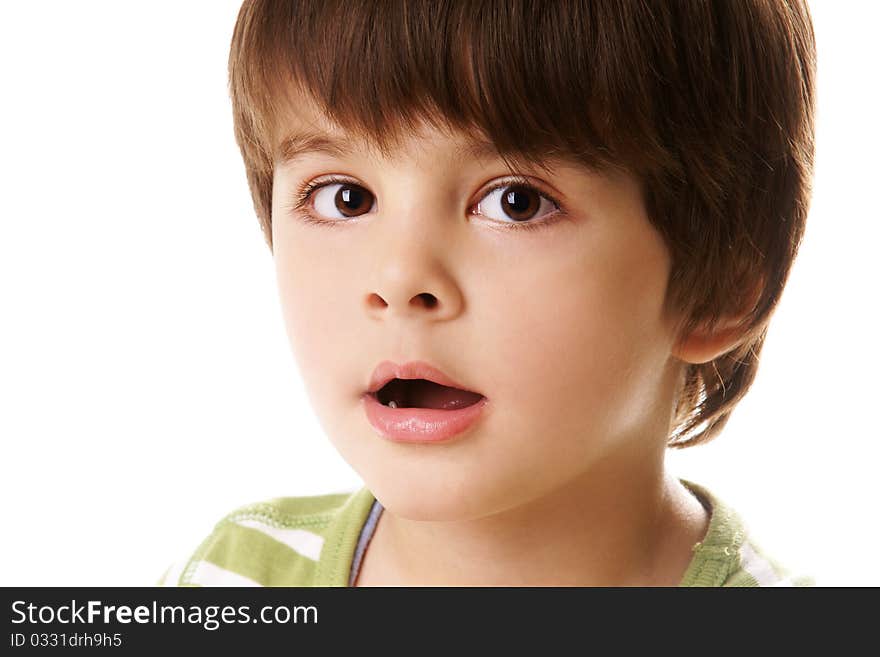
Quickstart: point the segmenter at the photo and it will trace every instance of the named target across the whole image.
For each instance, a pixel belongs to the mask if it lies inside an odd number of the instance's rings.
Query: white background
[[[1,585],[149,585],[170,562],[188,555],[223,514],[244,503],[281,495],[302,495],[353,490],[361,481],[332,448],[311,412],[287,343],[277,300],[272,259],[258,228],[233,132],[226,83],[228,47],[239,2],[95,2],[3,3],[0,7],[0,408]],[[673,471],[708,486],[738,509],[761,543],[788,565],[815,575],[820,584],[879,585],[880,575],[870,566],[879,541],[878,514],[877,332],[878,154],[876,71],[877,4],[812,0],[819,53],[819,115],[815,192],[805,241],[768,336],[757,381],[718,441],[669,456]]]

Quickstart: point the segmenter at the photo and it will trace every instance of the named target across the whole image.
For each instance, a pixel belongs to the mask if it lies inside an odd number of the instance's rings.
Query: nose
[[[380,236],[381,246],[376,249],[378,266],[371,290],[367,292],[366,300],[367,310],[374,318],[387,320],[393,317],[420,318],[436,321],[452,319],[459,314],[463,306],[462,291],[451,268],[453,241],[448,233],[444,236],[439,234],[443,229],[450,230],[449,221],[438,218],[405,218],[397,217]]]

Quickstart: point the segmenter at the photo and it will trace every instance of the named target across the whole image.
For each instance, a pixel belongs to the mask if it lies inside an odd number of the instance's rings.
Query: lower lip
[[[374,428],[383,436],[391,440],[400,442],[435,443],[449,440],[465,431],[479,419],[488,401],[485,397],[470,406],[455,410],[448,410],[406,407],[402,408],[393,408],[384,405],[372,394],[364,394],[363,399],[367,418]]]

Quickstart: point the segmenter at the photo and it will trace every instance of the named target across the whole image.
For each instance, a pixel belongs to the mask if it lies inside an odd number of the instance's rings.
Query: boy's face
[[[538,169],[517,171],[557,200],[566,217],[554,216],[554,202],[536,195],[532,223],[553,222],[536,231],[517,229],[501,193],[486,190],[512,175],[501,160],[491,156],[463,158],[455,152],[466,141],[425,128],[390,159],[381,159],[313,114],[308,123],[296,118],[285,125],[286,133],[321,129],[354,149],[349,156],[310,152],[275,167],[272,210],[273,243],[280,295],[289,338],[315,412],[334,445],[379,500],[396,515],[416,520],[454,520],[485,516],[546,495],[579,477],[610,469],[623,478],[664,449],[679,362],[670,357],[674,334],[663,303],[671,262],[666,247],[646,217],[636,180],[622,175],[606,179],[569,163],[560,166],[552,179]],[[380,436],[367,419],[362,399],[375,366],[383,361],[427,360],[467,388],[489,398],[480,421],[452,442],[433,444],[396,443]],[[339,210],[337,181],[313,192],[306,206],[312,214],[338,225],[306,224],[292,207],[300,187],[310,182],[324,182],[333,173],[358,186],[361,202],[346,216]],[[423,303],[424,295],[433,295],[435,304]]]

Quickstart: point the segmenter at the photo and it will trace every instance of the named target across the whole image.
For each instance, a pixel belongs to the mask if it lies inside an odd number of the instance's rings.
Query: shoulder
[[[328,536],[336,528],[356,522],[362,506],[372,498],[364,488],[359,491],[300,497],[281,497],[242,506],[225,515],[190,556],[170,566],[158,584],[166,586],[308,586],[314,583]]]
[[[747,536],[737,553],[735,561],[723,585],[729,587],[764,587],[768,586],[777,587],[809,587],[816,586],[815,578],[804,573],[795,573],[782,564],[775,556],[768,553],[752,538]]]
[[[723,500],[705,487],[686,480],[681,480],[684,485],[692,491],[709,510],[711,514],[709,527],[703,540],[693,547],[693,557],[680,586],[764,587],[769,586],[815,586],[817,581],[813,577],[804,573],[795,573],[789,569],[773,555],[766,551],[752,535],[739,514]]]

